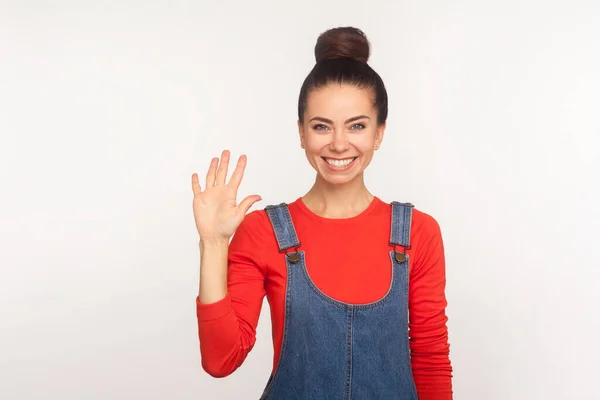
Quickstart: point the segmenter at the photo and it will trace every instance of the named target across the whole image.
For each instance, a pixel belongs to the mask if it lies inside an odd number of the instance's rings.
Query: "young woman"
[[[316,173],[316,181],[308,193],[289,204],[281,203],[245,214],[261,196],[250,195],[237,205],[236,197],[246,164],[245,154],[240,157],[230,180],[226,183],[230,153],[226,150],[211,162],[203,192],[200,187],[197,174],[192,175],[194,217],[199,234],[201,258],[199,295],[196,300],[202,366],[209,374],[216,377],[226,377],[240,366],[255,343],[255,332],[264,296],[268,298],[271,311],[274,352],[272,372],[261,399],[447,400],[452,398],[451,369],[445,310],[445,265],[442,238],[437,221],[408,203],[386,203],[369,192],[364,183],[364,172],[383,139],[387,115],[387,94],[382,79],[367,63],[370,52],[369,42],[363,32],[355,27],[334,28],[320,35],[315,48],[316,64],[302,85],[298,105],[298,125],[300,144]],[[385,179],[400,186],[403,173],[391,170]]]

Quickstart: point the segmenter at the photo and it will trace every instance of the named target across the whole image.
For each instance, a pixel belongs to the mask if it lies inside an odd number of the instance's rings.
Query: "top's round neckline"
[[[301,196],[296,201],[299,208],[303,213],[305,215],[312,220],[328,224],[339,224],[354,223],[359,222],[366,218],[381,204],[382,200],[375,196],[374,197],[367,208],[358,214],[352,217],[344,218],[330,218],[321,216],[315,213],[307,207]]]

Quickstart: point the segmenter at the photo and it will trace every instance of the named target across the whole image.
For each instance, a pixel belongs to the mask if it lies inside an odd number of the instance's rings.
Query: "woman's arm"
[[[418,233],[419,239],[418,246],[415,253],[410,276],[409,302],[410,316],[409,326],[412,369],[419,400],[452,400],[452,369],[449,357],[449,349],[447,325],[445,288],[446,282],[444,248],[440,228],[436,220],[427,214],[421,213],[422,223]]]
[[[261,227],[262,219],[260,215],[261,209],[248,214],[237,229],[226,252],[217,245],[205,245],[203,262],[227,262],[226,274],[227,278],[226,289],[223,294],[219,293],[218,286],[210,292],[205,291],[201,280],[201,295],[196,298],[199,341],[203,369],[213,377],[224,377],[234,372],[243,362],[255,343],[256,337],[256,329],[265,292],[264,286],[265,270],[260,257],[264,242]],[[215,285],[208,280],[217,281],[219,277],[201,275],[201,279],[205,279],[206,286]]]

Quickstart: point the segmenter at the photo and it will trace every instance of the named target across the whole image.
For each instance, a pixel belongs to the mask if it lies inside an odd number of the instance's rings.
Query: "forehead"
[[[373,94],[371,89],[365,89],[350,85],[333,83],[318,89],[314,89],[307,95],[307,102],[306,113],[309,117],[318,116],[333,118],[346,118],[361,114],[374,114],[375,110],[373,106]]]

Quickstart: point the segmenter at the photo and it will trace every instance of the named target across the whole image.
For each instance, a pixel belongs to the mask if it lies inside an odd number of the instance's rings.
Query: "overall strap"
[[[289,211],[288,207],[286,203],[281,203],[277,205],[267,205],[265,208],[274,230],[278,244],[280,253],[288,249],[294,247],[299,247],[300,245]]]
[[[412,213],[414,206],[410,203],[402,203],[395,201],[391,201],[392,211],[391,232],[390,239],[390,245],[399,245],[405,247],[405,249],[410,249],[410,237],[412,217]]]

